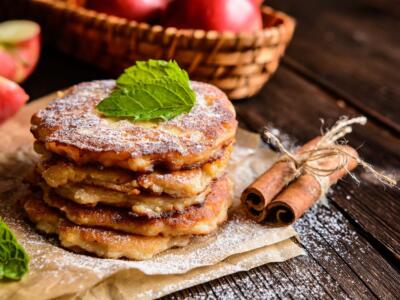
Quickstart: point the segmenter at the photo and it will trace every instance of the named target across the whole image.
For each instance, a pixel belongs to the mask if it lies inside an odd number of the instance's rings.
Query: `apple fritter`
[[[166,195],[148,195],[144,194],[136,195],[131,195],[95,186],[74,184],[67,184],[51,190],[55,193],[62,197],[73,201],[79,204],[93,207],[99,204],[105,204],[111,206],[128,208],[135,214],[139,216],[150,217],[148,218],[160,217],[164,214],[172,212],[181,212],[193,205],[198,205],[203,203],[209,191],[209,188],[197,195],[192,197],[176,198]],[[50,189],[45,183],[41,184],[42,189]]]
[[[170,171],[197,167],[214,159],[222,149],[234,141],[237,125],[235,110],[232,104],[221,90],[208,84],[192,81],[191,85],[196,94],[196,104],[189,113],[182,114],[168,121],[132,122],[127,119],[113,119],[104,117],[96,110],[96,106],[100,101],[108,96],[115,87],[115,80],[104,80],[83,83],[76,85],[34,115],[31,120],[31,130],[37,140],[46,150],[68,158],[78,164],[83,164],[95,162],[107,167],[115,166],[139,172],[152,171],[158,168]]]
[[[95,207],[86,207],[65,199],[52,192],[44,192],[43,199],[48,205],[59,210],[70,221],[78,225],[107,228],[129,233],[150,236],[155,236],[159,235],[168,236],[176,236],[198,234],[207,234],[217,229],[218,225],[224,222],[227,218],[227,213],[228,209],[231,204],[231,185],[227,177],[223,176],[212,183],[210,189],[203,204],[191,206],[181,212],[163,213],[161,217],[155,218],[139,217],[123,208],[109,207],[99,205]]]
[[[56,188],[71,183],[77,183],[101,187],[133,195],[137,195],[144,192],[156,195],[166,194],[176,198],[191,197],[203,192],[213,179],[222,175],[228,163],[233,147],[231,144],[223,151],[223,155],[218,159],[207,163],[198,168],[188,170],[176,171],[169,173],[156,172],[150,173],[136,173],[117,168],[107,168],[92,165],[80,166],[60,158],[52,158],[39,161],[36,169],[49,186]]]
[[[190,241],[190,236],[169,237],[161,236],[150,237],[116,232],[115,231],[98,228],[85,227],[76,225],[63,218],[56,210],[49,207],[39,198],[31,194],[25,201],[24,208],[31,221],[36,224],[37,229],[43,232],[51,234],[57,234],[62,246],[76,252],[89,252],[101,257],[110,258],[121,258],[123,257],[134,260],[143,260],[152,258],[154,255],[173,247],[182,247],[187,245]]]

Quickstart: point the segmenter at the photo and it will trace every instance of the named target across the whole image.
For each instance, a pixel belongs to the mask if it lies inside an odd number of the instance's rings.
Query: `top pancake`
[[[31,121],[32,125],[31,130],[37,140],[49,151],[65,156],[79,164],[90,162],[98,162],[105,166],[117,166],[136,171],[152,171],[155,166],[170,170],[176,170],[196,167],[220,156],[222,148],[231,143],[234,139],[237,123],[233,106],[224,93],[212,85],[196,82],[190,82],[196,94],[196,104],[189,113],[180,115],[168,121],[150,122],[134,122],[127,119],[106,118],[99,113],[95,107],[100,101],[107,97],[115,86],[115,81],[111,80],[82,83],[71,88],[67,92],[34,115]]]

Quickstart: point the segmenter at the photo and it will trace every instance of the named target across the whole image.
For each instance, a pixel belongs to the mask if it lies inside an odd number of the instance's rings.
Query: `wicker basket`
[[[231,99],[238,99],[252,96],[257,93],[275,71],[288,43],[291,39],[295,25],[295,21],[284,13],[275,11],[265,5],[262,9],[265,29],[255,33],[220,33],[215,31],[193,30],[185,30],[135,22],[86,9],[63,1],[49,0],[2,0],[0,4],[0,18],[26,18],[35,20],[41,24],[45,39],[54,44],[63,51],[77,58],[96,65],[115,74],[119,73],[125,68],[133,64],[134,60],[161,59],[175,59],[180,65],[188,71],[192,79],[211,83],[224,90]]]

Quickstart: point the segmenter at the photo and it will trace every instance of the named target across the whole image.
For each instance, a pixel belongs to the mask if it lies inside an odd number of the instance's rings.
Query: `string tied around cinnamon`
[[[396,180],[378,171],[368,163],[359,158],[357,151],[353,148],[347,145],[343,139],[346,135],[352,132],[352,125],[359,124],[364,125],[367,120],[364,116],[355,118],[341,117],[333,127],[305,144],[294,152],[290,152],[273,133],[266,129],[263,134],[263,138],[275,145],[283,154],[275,163],[244,190],[241,196],[241,200],[249,216],[254,220],[261,223],[266,223],[272,226],[285,226],[291,224],[297,219],[320,198],[325,195],[330,187],[347,174],[351,176],[358,181],[351,171],[360,165],[373,174],[384,185],[392,187],[396,186]]]
[[[357,124],[365,125],[367,121],[366,117],[362,116],[349,119],[348,117],[343,116],[335,123],[333,127],[326,132],[322,133],[322,137],[309,149],[295,154],[291,153],[271,131],[265,129],[263,133],[263,138],[268,140],[284,154],[279,160],[290,162],[295,172],[295,178],[307,173],[317,178],[326,177],[347,166],[349,160],[354,159],[360,165],[374,176],[378,180],[385,185],[391,187],[395,187],[397,183],[395,179],[378,171],[370,164],[347,151],[342,147],[343,143],[338,142],[352,131],[352,125]],[[337,162],[336,166],[330,167],[325,167],[320,162],[331,157],[335,157]],[[358,180],[350,171],[346,171],[352,178],[358,182]]]

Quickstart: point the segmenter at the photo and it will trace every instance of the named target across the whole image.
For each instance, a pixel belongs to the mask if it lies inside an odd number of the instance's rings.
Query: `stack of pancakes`
[[[169,121],[135,122],[128,119],[112,119],[102,116],[95,108],[100,101],[109,95],[115,86],[115,81],[97,81],[76,85],[33,116],[31,130],[35,138],[35,151],[42,155],[30,179],[34,192],[23,204],[29,217],[39,230],[49,233],[57,234],[62,245],[75,251],[90,252],[102,257],[140,259],[146,259],[168,248],[187,245],[193,235],[203,235],[214,231],[227,219],[227,211],[231,203],[230,183],[224,173],[229,160],[237,126],[234,108],[223,92],[208,84],[190,82],[196,94],[196,103],[190,113],[181,115]]]

